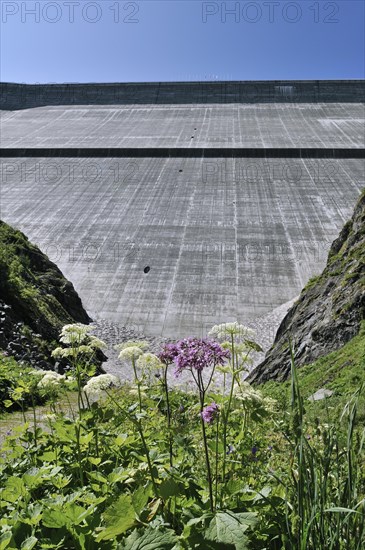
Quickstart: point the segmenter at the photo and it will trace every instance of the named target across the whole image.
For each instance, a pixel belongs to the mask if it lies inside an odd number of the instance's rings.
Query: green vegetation
[[[276,386],[263,386],[263,393],[241,380],[250,356],[257,347],[247,329],[234,323],[214,327],[215,340],[188,339],[166,346],[157,357],[147,352],[144,342],[128,342],[120,347],[120,359],[131,363],[135,384],[120,386],[115,376],[103,375],[91,378],[90,359],[102,343],[90,337],[87,326],[66,327],[55,355],[69,358],[73,365],[72,376],[76,381],[78,395],[76,412],[65,414],[54,408],[44,430],[34,421],[18,428],[4,443],[0,463],[0,549],[145,550],[274,550],[363,549],[365,540],[365,512],[364,431],[357,415],[362,388],[355,379],[347,383],[345,374],[342,384],[334,379],[329,382],[347,403],[338,419],[314,420],[305,412],[307,395],[333,375],[331,363],[354,357],[354,365],[362,365],[364,348],[363,333],[330,358],[323,359],[316,375],[308,369],[295,370],[292,362],[292,379],[287,385],[289,402],[285,404]],[[169,388],[167,375],[171,369],[191,376],[196,390],[186,393]],[[276,392],[281,401],[275,402],[270,396]],[[220,376],[221,384],[214,385],[216,375]]]
[[[338,350],[326,356],[319,359],[314,363],[298,369],[298,378],[307,411],[312,417],[318,415],[323,421],[330,415],[334,421],[341,412],[347,401],[361,385],[365,385],[365,322],[363,320],[359,334]],[[290,381],[281,383],[275,382],[269,382],[260,386],[261,392],[278,400],[283,411],[287,410],[290,402]],[[313,402],[306,400],[320,388],[325,388],[334,392],[330,399]],[[362,394],[359,400],[359,406],[358,413],[361,419],[365,421],[365,398]]]
[[[81,302],[70,283],[65,279],[60,271],[36,246],[29,242],[25,235],[0,220],[0,297],[6,304],[10,305],[14,316],[48,341],[56,338],[63,325],[77,321],[87,322],[88,317],[82,306]]]
[[[33,404],[41,404],[45,402],[46,396],[37,387],[37,380],[32,373],[34,370],[24,365],[19,365],[12,357],[8,357],[0,351],[0,393],[1,397],[0,404],[0,412],[6,410],[24,410]]]

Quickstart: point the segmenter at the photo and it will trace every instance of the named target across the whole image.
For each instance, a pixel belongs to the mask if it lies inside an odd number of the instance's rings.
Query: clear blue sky
[[[363,0],[337,0],[333,2],[325,0],[299,0],[291,2],[277,0],[210,2],[195,0],[140,0],[130,1],[108,0],[57,0],[21,1],[1,0],[1,81],[36,83],[67,82],[103,82],[286,79],[339,79],[364,78],[364,25],[365,17]]]

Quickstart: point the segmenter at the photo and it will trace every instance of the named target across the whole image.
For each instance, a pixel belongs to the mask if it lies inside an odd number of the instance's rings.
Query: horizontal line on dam
[[[143,158],[238,158],[302,158],[361,159],[365,159],[365,148],[357,148],[353,149],[343,148],[224,148],[2,148],[0,152],[0,158],[21,158],[25,157],[32,158],[48,157],[53,158],[102,158],[112,157]]]

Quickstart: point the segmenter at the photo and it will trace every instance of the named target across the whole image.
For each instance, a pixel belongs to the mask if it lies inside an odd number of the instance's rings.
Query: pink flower
[[[201,415],[203,419],[207,424],[211,424],[217,415],[219,411],[219,409],[218,405],[214,402],[211,403],[211,404],[204,408],[202,412],[201,411]]]

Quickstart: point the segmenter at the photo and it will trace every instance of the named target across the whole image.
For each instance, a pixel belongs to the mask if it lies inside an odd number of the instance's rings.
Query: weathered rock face
[[[0,220],[0,348],[17,359],[45,368],[52,364],[47,343],[57,339],[60,331],[65,324],[79,322],[87,324],[91,321],[71,283],[65,279],[58,267],[47,258],[35,245],[31,244],[23,233],[15,230]]]
[[[303,290],[298,300],[290,310],[280,325],[273,346],[262,363],[251,373],[250,382],[261,383],[269,380],[284,381],[290,374],[290,364],[289,337],[293,345],[296,366],[307,364],[341,347],[359,333],[361,320],[365,318],[365,193],[364,191],[357,204],[352,218],[343,228],[339,236],[333,243],[329,253],[326,268],[320,276],[311,280]]]

